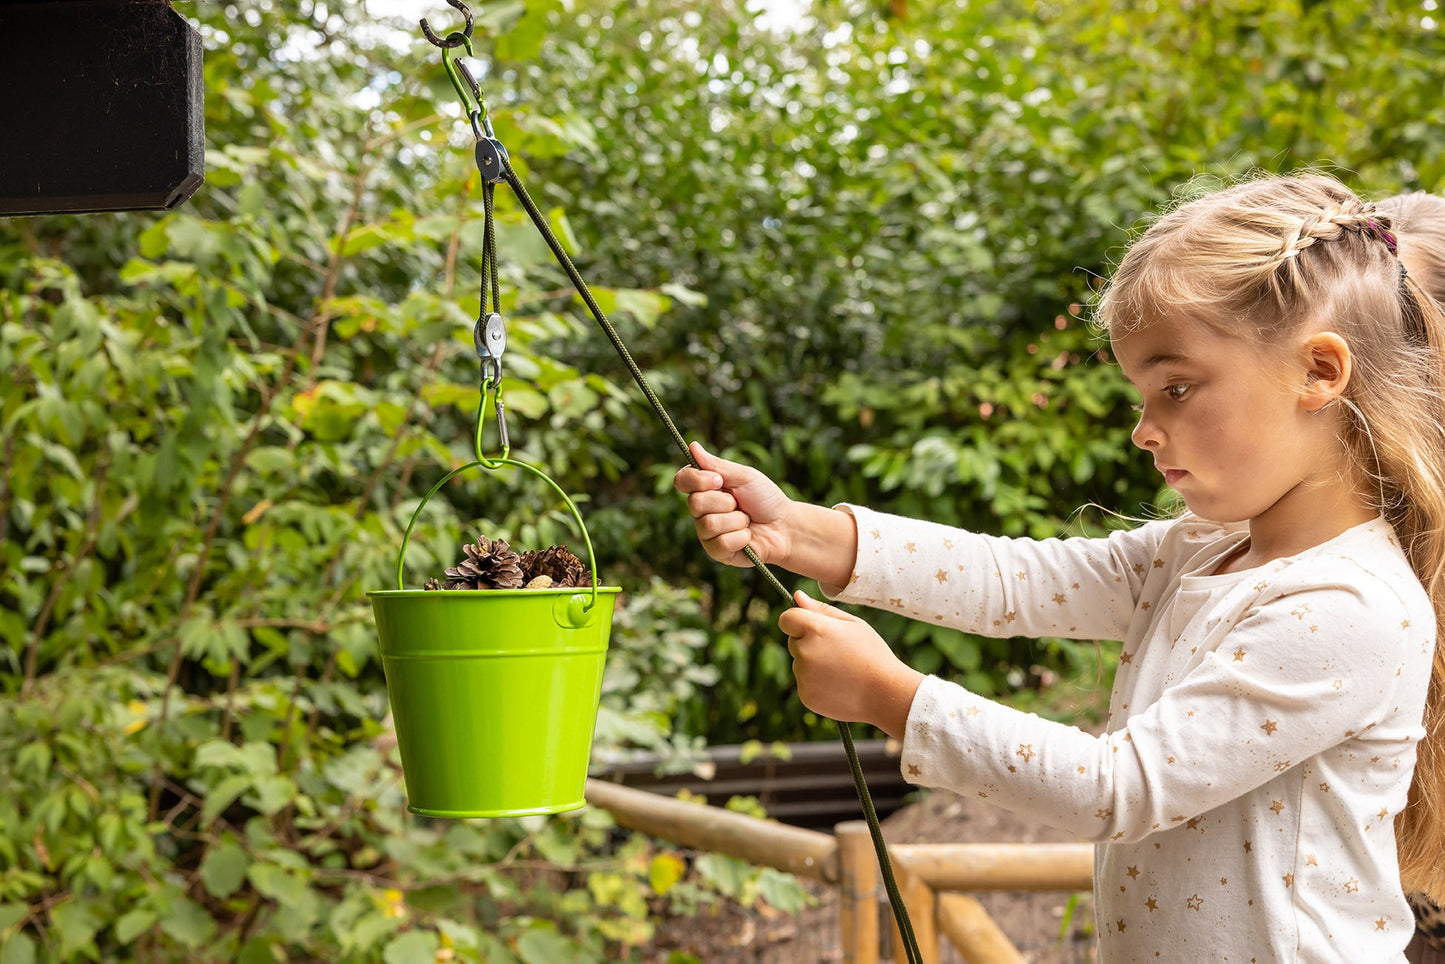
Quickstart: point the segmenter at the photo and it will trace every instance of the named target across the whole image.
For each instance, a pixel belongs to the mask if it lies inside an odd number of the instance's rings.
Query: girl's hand
[[[811,711],[841,722],[862,721],[873,725],[901,740],[912,701],[923,675],[902,663],[887,644],[866,622],[823,602],[814,600],[800,590],[793,595],[800,608],[786,610],[779,619],[779,627],[788,635],[799,698]]]
[[[689,447],[700,468],[684,467],[675,475],[674,488],[688,496],[687,503],[699,538],[709,555],[718,562],[741,567],[752,565],[741,550],[750,545],[763,563],[787,564],[791,542],[787,521],[792,502],[774,482],[754,468],[722,459],[709,453],[696,441]]]

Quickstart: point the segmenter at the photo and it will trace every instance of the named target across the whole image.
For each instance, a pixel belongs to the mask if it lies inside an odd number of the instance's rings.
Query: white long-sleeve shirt
[[[1122,640],[1105,735],[1023,714],[932,676],[921,683],[908,717],[900,768],[910,782],[946,788],[1037,818],[1096,842],[1095,899],[1103,962],[1400,962],[1414,923],[1399,882],[1393,821],[1406,804],[1435,644],[1434,609],[1384,519],[1355,527],[1321,546],[1246,571],[1214,575],[1215,567],[1248,533],[1195,519],[1151,523],[1101,539],[1023,540],[989,537],[847,505],[857,520],[860,547],[850,584],[827,594],[977,634]]]

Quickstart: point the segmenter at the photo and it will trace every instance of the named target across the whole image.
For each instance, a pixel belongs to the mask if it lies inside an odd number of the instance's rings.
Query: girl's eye
[[[1163,390],[1172,400],[1181,402],[1192,386],[1187,383],[1177,383],[1166,386]]]

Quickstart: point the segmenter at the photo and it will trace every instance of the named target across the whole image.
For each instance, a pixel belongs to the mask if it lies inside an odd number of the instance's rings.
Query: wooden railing
[[[866,823],[857,820],[837,824],[834,835],[798,828],[705,805],[690,803],[597,780],[588,780],[586,794],[589,804],[609,811],[620,826],[693,849],[720,853],[836,886],[840,896],[840,935],[845,964],[877,964],[880,944],[879,868]],[[938,964],[941,932],[970,964],[1023,964],[1022,955],[969,891],[1076,891],[1092,889],[1092,846],[1083,844],[907,844],[889,846],[890,859],[925,964]],[[899,947],[895,925],[893,946]]]

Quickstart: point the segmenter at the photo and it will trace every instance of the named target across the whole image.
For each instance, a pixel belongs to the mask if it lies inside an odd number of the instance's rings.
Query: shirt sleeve
[[[1299,763],[1374,726],[1391,710],[1402,672],[1434,636],[1433,615],[1427,611],[1412,612],[1384,581],[1369,575],[1344,584],[1277,590],[1248,610],[1217,647],[1163,695],[1116,730],[1100,737],[1006,707],[935,677],[927,678],[917,692],[907,722],[900,768],[909,781],[978,796],[1006,809],[1025,812],[1094,841],[1136,841],[1155,831],[1173,827],[1267,783]]]
[[[840,509],[854,515],[858,529],[858,549],[851,581],[844,587],[822,586],[824,594],[838,601],[872,606],[934,624],[988,636],[1048,636],[1089,639],[1124,639],[1145,580],[1156,561],[1156,552],[1172,522],[1156,522],[1098,539],[1078,538],[1037,540],[987,536],[939,524],[881,513],[857,506],[841,505]]]

